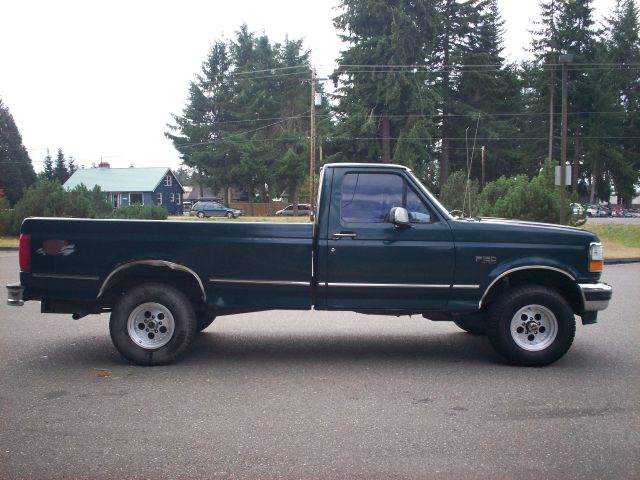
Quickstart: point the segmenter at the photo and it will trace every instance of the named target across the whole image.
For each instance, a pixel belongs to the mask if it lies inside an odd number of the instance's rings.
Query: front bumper
[[[597,283],[595,284],[579,284],[583,300],[584,312],[595,312],[603,310],[607,308],[610,300],[612,297],[612,287],[605,283]]]
[[[11,306],[23,306],[24,304],[23,293],[24,295],[24,287],[19,284],[11,284],[7,286],[7,304]]]

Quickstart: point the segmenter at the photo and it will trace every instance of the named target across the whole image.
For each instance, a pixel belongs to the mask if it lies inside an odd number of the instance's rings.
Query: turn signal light
[[[589,271],[592,272],[601,272],[603,269],[603,261],[599,260],[591,260],[589,264]]]

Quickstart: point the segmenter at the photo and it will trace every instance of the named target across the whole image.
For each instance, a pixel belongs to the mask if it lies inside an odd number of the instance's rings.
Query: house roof
[[[83,184],[91,190],[96,184],[105,192],[151,192],[155,190],[170,169],[167,167],[147,167],[143,168],[95,168],[79,169],[64,183],[64,188],[68,189],[72,189],[81,184]]]

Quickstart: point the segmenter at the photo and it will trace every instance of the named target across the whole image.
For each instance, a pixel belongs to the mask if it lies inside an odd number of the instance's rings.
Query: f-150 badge
[[[496,264],[498,259],[494,256],[476,256],[475,258],[475,262],[477,263],[484,264]]]
[[[70,255],[75,252],[75,244],[71,244],[64,240],[57,240],[51,239],[43,242],[42,244],[42,248],[38,249],[37,253],[44,256],[57,256],[59,255],[66,256]]]

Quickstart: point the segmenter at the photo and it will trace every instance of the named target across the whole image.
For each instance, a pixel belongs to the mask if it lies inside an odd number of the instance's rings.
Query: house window
[[[163,200],[162,197],[162,193],[156,193],[156,204],[161,205],[162,205]]]
[[[143,194],[141,193],[130,193],[129,196],[129,203],[130,205],[137,204],[143,204]]]
[[[175,201],[174,197],[174,193],[170,193],[169,196],[169,202],[172,203]]]
[[[176,204],[178,204],[178,206],[181,202],[181,195],[182,194],[178,193],[176,195]]]
[[[164,183],[165,186],[172,186],[172,179],[171,175],[167,175],[165,178]]]

